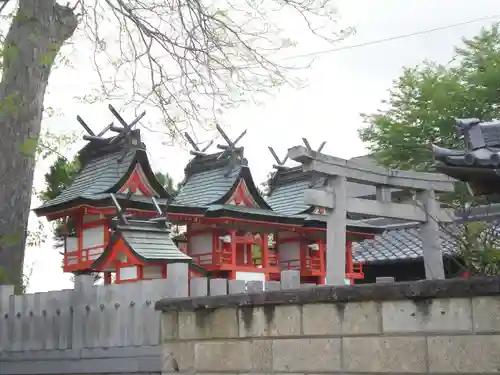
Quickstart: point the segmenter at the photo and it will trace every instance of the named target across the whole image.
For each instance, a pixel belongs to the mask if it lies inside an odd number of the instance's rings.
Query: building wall
[[[212,263],[212,257],[211,252],[213,251],[212,242],[212,233],[204,233],[202,234],[191,235],[189,238],[189,253],[188,255],[192,256],[200,254],[206,254],[199,260],[203,263]],[[193,224],[191,227],[192,230],[208,229],[209,227],[205,225]]]
[[[296,239],[296,242],[290,242],[282,243],[278,244],[279,261],[282,266],[287,266],[291,265],[287,261],[294,260],[299,260],[292,263],[291,266],[297,267],[300,266],[300,237],[295,233],[285,232],[280,234],[279,239]]]
[[[491,374],[500,372],[500,287],[492,286],[493,296],[473,296],[462,292],[470,286],[464,281],[461,289],[447,289],[447,293],[442,293],[444,285],[460,288],[460,281],[429,282],[439,286],[421,288],[421,283],[352,286],[334,289],[327,287],[299,291],[273,292],[266,298],[244,298],[240,296],[230,296],[224,301],[219,298],[212,304],[208,298],[201,298],[199,302],[165,304],[162,321],[163,357],[163,375],[172,373],[176,365],[183,374],[219,373],[236,374],[248,373],[263,374],[406,374]],[[348,295],[353,302],[342,302]]]

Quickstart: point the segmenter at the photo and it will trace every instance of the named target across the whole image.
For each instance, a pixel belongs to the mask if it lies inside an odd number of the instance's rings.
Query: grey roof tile
[[[226,166],[220,168],[207,170],[192,174],[181,188],[179,194],[176,196],[174,204],[176,203],[182,205],[194,207],[206,207],[223,197],[231,188],[235,183],[241,171],[242,166],[237,165],[232,168],[230,173],[226,176],[227,170]]]
[[[190,257],[180,251],[171,238],[170,233],[166,230],[142,228],[131,226],[120,227],[119,225],[118,229],[122,237],[131,248],[135,252],[140,256],[149,260],[164,260],[188,262],[192,260]]]
[[[54,206],[80,198],[89,199],[96,199],[96,195],[105,193],[115,185],[127,172],[131,166],[136,154],[137,150],[130,150],[123,156],[120,152],[104,155],[89,161],[82,169],[69,188],[63,191],[60,195],[53,199],[44,203],[39,209]]]
[[[304,203],[304,190],[309,188],[310,181],[308,180],[295,181],[278,186],[272,191],[271,195],[267,198],[267,202],[275,212],[285,215],[292,215],[299,214],[309,209],[309,206]]]
[[[386,231],[384,234],[377,236],[373,239],[366,240],[359,243],[353,244],[353,257],[355,261],[362,261],[367,262],[396,260],[415,259],[423,256],[422,243],[418,227],[414,228],[406,228]],[[444,254],[453,254],[456,250],[454,238],[446,232],[441,231],[440,235],[441,243],[441,248]]]

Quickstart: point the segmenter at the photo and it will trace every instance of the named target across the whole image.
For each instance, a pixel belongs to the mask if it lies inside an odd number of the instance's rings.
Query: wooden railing
[[[203,266],[218,266],[224,264],[232,264],[232,255],[230,250],[218,250],[220,251],[202,253],[196,254],[191,255],[193,261],[196,265]]]
[[[350,270],[346,268],[346,277],[350,279],[364,279],[363,267],[363,263],[361,262],[353,262]]]
[[[281,260],[280,263],[282,269],[289,270],[306,270],[321,271],[321,265],[320,258],[318,257],[306,256],[301,263],[301,259],[297,259]]]

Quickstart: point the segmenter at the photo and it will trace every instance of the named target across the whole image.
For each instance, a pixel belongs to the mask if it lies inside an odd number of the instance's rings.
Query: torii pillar
[[[454,221],[454,211],[441,209],[435,195],[438,191],[449,192],[454,191],[454,180],[441,174],[393,170],[379,167],[369,167],[347,160],[326,155],[302,146],[297,146],[288,150],[288,157],[303,164],[303,170],[326,178],[327,184],[323,189],[307,189],[304,199],[306,204],[328,209],[327,226],[326,275],[326,285],[344,285],[345,273],[345,254],[347,213],[363,214],[369,216],[400,219],[421,223],[421,234],[426,279],[444,279],[445,277],[440,241],[439,223]],[[347,192],[347,181],[375,186],[376,199],[349,198]],[[391,192],[393,188],[410,190],[416,193],[416,199],[409,203],[392,203]]]

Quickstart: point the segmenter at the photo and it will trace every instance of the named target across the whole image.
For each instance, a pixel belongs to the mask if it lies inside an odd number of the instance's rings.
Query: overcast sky
[[[337,46],[349,46],[469,21],[498,14],[498,18],[382,43],[347,49],[322,55],[307,73],[308,87],[298,90],[284,89],[273,98],[268,98],[264,106],[245,106],[223,116],[223,125],[227,126],[229,136],[235,137],[246,128],[248,132],[242,141],[255,181],[262,182],[270,170],[273,160],[267,149],[269,145],[273,146],[279,155],[283,156],[288,148],[301,143],[301,137],[306,137],[314,148],[323,140],[328,142],[323,152],[346,159],[366,153],[356,131],[363,125],[359,113],[375,111],[387,96],[387,90],[405,67],[414,66],[426,59],[446,64],[453,56],[453,47],[460,43],[462,37],[470,37],[479,32],[480,28],[500,19],[500,2],[496,0],[338,0],[338,7],[344,24],[355,26],[357,33]],[[45,122],[43,126],[50,126],[51,131],[82,131],[74,119],[78,113],[99,129],[111,116],[107,109],[107,103],[81,104],[74,96],[90,91],[92,85],[84,69],[75,66],[71,68],[58,68],[51,76],[49,92],[46,98],[46,106],[52,106],[60,110],[62,114]],[[29,291],[34,292],[72,288],[69,276],[62,273],[60,255],[53,248],[50,239],[40,248],[27,250],[25,266],[31,273]],[[170,173],[178,181],[182,179],[183,169],[190,156],[185,150],[172,146],[164,146],[158,134],[142,131],[154,169]],[[37,171],[37,184],[39,188],[47,165],[41,165]],[[307,49],[297,49],[297,54],[311,51],[309,43]]]

